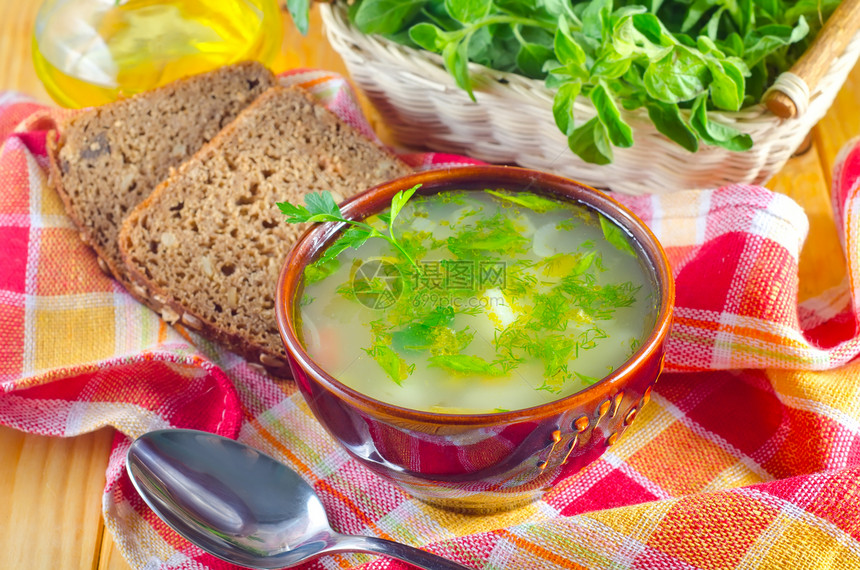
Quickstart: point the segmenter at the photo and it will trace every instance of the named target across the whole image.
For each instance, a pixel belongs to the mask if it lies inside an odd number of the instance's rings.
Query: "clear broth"
[[[523,193],[459,192],[413,197],[396,219],[394,233],[417,263],[417,267],[382,239],[370,239],[357,249],[344,249],[333,264],[310,266],[305,273],[299,311],[299,335],[310,356],[340,382],[372,398],[406,408],[443,413],[488,413],[522,409],[546,403],[581,391],[621,366],[637,349],[652,328],[657,314],[655,287],[639,247],[618,225],[587,206]],[[375,216],[365,221],[381,229],[386,226]]]

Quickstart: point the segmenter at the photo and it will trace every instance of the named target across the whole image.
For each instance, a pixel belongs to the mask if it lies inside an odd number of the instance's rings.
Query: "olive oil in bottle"
[[[64,107],[77,107],[97,105],[157,87],[185,76],[207,71],[223,65],[245,60],[257,60],[270,65],[280,47],[283,30],[277,0],[47,0],[39,10],[33,36],[33,54],[36,71],[52,98]]]

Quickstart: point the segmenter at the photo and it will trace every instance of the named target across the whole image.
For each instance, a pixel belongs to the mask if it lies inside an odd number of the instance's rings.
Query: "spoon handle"
[[[335,537],[335,545],[326,551],[331,552],[337,551],[344,552],[362,552],[381,555],[397,559],[425,570],[472,570],[467,567],[414,547],[375,537],[344,535],[339,535]]]

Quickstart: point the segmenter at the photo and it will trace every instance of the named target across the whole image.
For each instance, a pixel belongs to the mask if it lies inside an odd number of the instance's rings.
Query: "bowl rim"
[[[631,234],[644,252],[660,292],[660,309],[650,333],[633,355],[611,373],[585,389],[540,405],[507,411],[470,414],[433,412],[397,406],[368,396],[340,382],[318,365],[306,351],[299,340],[292,317],[304,267],[325,249],[346,224],[334,222],[316,223],[305,231],[291,248],[282,266],[276,293],[276,315],[279,331],[289,359],[297,364],[324,389],[366,412],[414,422],[447,425],[485,426],[511,423],[561,414],[566,410],[574,407],[608,384],[618,384],[645,364],[648,359],[662,352],[662,346],[671,325],[675,293],[673,275],[663,247],[648,226],[628,208],[600,190],[568,178],[521,167],[488,165],[469,165],[417,172],[382,183],[357,194],[339,205],[346,219],[360,219],[387,208],[396,192],[421,184],[419,192],[425,194],[448,190],[496,186],[504,189],[507,185],[522,191],[536,185],[542,193],[582,202],[607,216]]]

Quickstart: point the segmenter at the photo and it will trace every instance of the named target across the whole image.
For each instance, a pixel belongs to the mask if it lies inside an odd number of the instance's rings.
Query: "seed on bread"
[[[285,362],[281,359],[277,358],[266,353],[261,353],[259,359],[260,359],[260,363],[267,367],[274,368],[280,368],[284,366]]]
[[[169,306],[166,305],[161,308],[160,314],[162,319],[169,324],[173,324],[180,320],[180,315]]]
[[[131,285],[133,293],[139,298],[148,298],[148,291],[145,286],[137,283],[132,282]]]
[[[188,312],[184,312],[181,317],[181,322],[191,328],[197,331],[202,330],[203,326],[202,322],[198,318]]]
[[[97,262],[98,266],[103,273],[111,278],[113,276],[111,271],[107,263],[104,258],[97,254]]]

